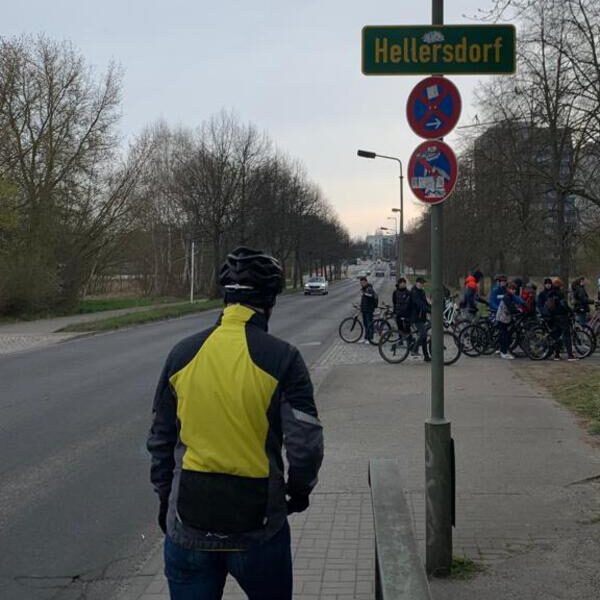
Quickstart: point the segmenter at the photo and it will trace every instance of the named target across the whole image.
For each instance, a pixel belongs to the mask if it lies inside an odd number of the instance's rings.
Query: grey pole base
[[[426,504],[426,571],[429,576],[444,577],[450,575],[452,560],[452,521],[453,491],[451,453],[451,423],[444,420],[433,421],[428,419],[425,424]]]

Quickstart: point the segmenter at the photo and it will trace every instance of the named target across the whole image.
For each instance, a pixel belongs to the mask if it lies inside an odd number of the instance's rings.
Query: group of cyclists
[[[466,277],[461,307],[471,314],[478,313],[477,303],[488,304],[489,318],[498,332],[499,348],[496,352],[504,359],[515,358],[509,351],[511,325],[518,315],[533,319],[541,318],[546,322],[551,331],[554,342],[554,360],[560,360],[562,350],[566,349],[568,361],[577,361],[573,349],[571,331],[571,321],[575,318],[580,325],[588,323],[591,307],[594,303],[586,289],[587,282],[584,276],[576,278],[571,285],[571,304],[563,282],[559,277],[544,278],[542,291],[538,292],[535,282],[516,277],[510,281],[506,275],[497,275],[487,300],[480,293],[480,284],[482,276],[478,271]]]
[[[398,329],[402,333],[407,335],[411,349],[411,357],[416,360],[421,356],[418,350],[422,350],[422,355],[425,362],[431,361],[427,343],[428,315],[431,311],[431,306],[424,289],[426,281],[423,277],[417,277],[413,286],[409,289],[406,278],[399,277],[392,297],[394,314]],[[378,305],[377,295],[372,286],[365,277],[361,277],[361,309],[365,331],[364,343],[371,343],[373,335],[373,314]],[[411,329],[413,325],[416,331],[416,336],[411,336]]]
[[[482,292],[483,273],[476,269],[465,278],[460,307],[469,320],[474,320],[479,313],[478,304],[487,305],[489,325],[497,340],[496,352],[501,358],[511,360],[515,358],[511,351],[512,332],[517,319],[541,319],[551,332],[553,360],[561,360],[561,352],[566,351],[568,361],[577,361],[571,333],[572,323],[575,319],[581,326],[585,326],[590,318],[591,307],[595,304],[586,290],[587,282],[585,277],[578,277],[572,282],[570,295],[566,290],[563,281],[558,277],[544,279],[542,289],[538,291],[537,285],[527,278],[515,277],[511,279],[502,274],[496,275],[487,299]],[[393,313],[398,331],[405,336],[409,344],[412,358],[422,358],[427,362],[431,361],[427,343],[428,315],[432,309],[424,289],[425,279],[419,276],[410,288],[405,277],[399,277],[392,296]],[[361,309],[365,331],[364,343],[371,343],[373,335],[373,316],[378,304],[377,294],[365,276],[361,280]],[[451,291],[445,287],[446,302],[451,302]]]

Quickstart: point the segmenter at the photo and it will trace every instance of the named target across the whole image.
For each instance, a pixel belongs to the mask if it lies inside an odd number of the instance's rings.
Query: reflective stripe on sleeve
[[[299,421],[314,425],[321,426],[320,420],[317,418],[309,414],[302,411],[296,409],[292,409],[293,416]]]

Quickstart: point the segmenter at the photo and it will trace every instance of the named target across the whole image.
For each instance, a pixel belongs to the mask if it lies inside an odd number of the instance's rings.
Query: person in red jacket
[[[521,297],[526,303],[518,308],[523,313],[529,316],[535,315],[536,309],[536,286],[532,282],[528,282],[522,289],[521,293]]]

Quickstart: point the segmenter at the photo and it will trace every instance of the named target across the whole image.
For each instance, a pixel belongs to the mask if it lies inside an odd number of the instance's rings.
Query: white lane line
[[[299,343],[298,346],[318,346],[322,345],[322,342],[318,341],[313,341],[315,342],[309,342]]]

